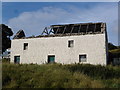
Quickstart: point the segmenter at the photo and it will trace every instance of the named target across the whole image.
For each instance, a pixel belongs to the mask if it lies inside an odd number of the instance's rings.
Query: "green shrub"
[[[5,58],[1,60],[3,61],[1,62],[6,63],[10,63],[10,59],[9,58]]]
[[[120,76],[120,70],[119,66],[118,69],[114,70],[116,69],[110,68],[108,67],[110,66],[107,67],[99,65],[95,65],[85,64],[75,64],[73,65],[65,65],[65,69],[66,68],[69,70],[74,73],[75,72],[80,72],[84,73],[84,74],[96,79],[106,79],[115,78],[119,78]]]
[[[108,67],[97,65],[84,65],[80,64],[70,65],[52,64],[45,64],[41,65],[33,64],[15,64],[3,63],[3,68],[2,79],[3,88],[27,88],[25,87],[34,88],[96,88],[113,87],[120,87],[120,77],[119,79],[120,72],[119,74],[120,69],[119,67],[107,66]],[[116,80],[118,81],[115,81]]]
[[[106,87],[113,88],[120,88],[120,78],[118,79],[113,79],[103,80],[103,84],[104,83]]]

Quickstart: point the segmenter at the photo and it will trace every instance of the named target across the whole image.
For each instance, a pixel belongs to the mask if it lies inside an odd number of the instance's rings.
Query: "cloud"
[[[70,16],[71,13],[68,12],[62,9],[58,8],[49,7],[45,7],[40,10],[33,12],[25,12],[21,14],[17,17],[13,18],[8,21],[8,25],[12,27],[15,31],[20,29],[24,29],[27,35],[29,35],[33,34],[37,35],[41,33],[45,26],[49,26],[50,24],[54,24],[58,23],[62,22],[61,23],[65,21],[66,17]]]
[[[117,11],[118,13],[117,7],[117,3],[116,6],[112,4],[108,4],[104,5],[99,4],[97,5],[93,5],[93,7],[89,8],[82,8],[74,6],[71,6],[71,5],[64,8],[62,7],[57,7],[57,8],[52,6],[50,7],[43,7],[43,8],[33,12],[25,12],[21,13],[18,17],[13,18],[8,21],[8,25],[14,30],[14,32],[18,31],[19,29],[23,29],[27,35],[27,36],[36,35],[40,35],[46,25],[47,26],[54,24],[74,23],[89,22],[105,22],[107,23],[109,39],[110,40],[115,41],[112,39],[118,39],[116,35],[118,31],[118,26],[117,22],[118,20]],[[118,41],[116,40],[115,44]]]

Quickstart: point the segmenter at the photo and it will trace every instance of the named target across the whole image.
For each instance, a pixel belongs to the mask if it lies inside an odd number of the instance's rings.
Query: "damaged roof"
[[[102,29],[102,28],[106,28],[106,24],[104,23],[101,22],[97,23],[86,23],[72,24],[56,25],[52,25],[50,26],[53,31],[54,34],[60,34],[73,33],[91,33],[89,32],[93,33],[98,32],[103,32]]]
[[[93,34],[101,34],[106,32],[106,23],[100,22],[96,23],[85,23],[71,24],[56,25],[52,25],[49,27],[45,27],[41,35],[36,36],[32,37],[34,36],[28,37],[22,37],[22,39],[33,38],[47,37],[51,37],[64,36],[68,36],[72,35],[72,36],[76,35],[80,35]]]

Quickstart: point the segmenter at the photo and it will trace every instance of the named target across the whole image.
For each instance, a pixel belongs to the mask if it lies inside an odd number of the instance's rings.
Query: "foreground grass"
[[[106,66],[108,67],[97,65],[98,66],[90,65],[84,65],[80,64],[68,65],[55,64],[37,65],[33,64],[29,65],[25,64],[15,64],[3,63],[3,74],[2,72],[3,81],[2,79],[3,88],[120,88],[120,67],[118,66],[115,67],[111,66]]]

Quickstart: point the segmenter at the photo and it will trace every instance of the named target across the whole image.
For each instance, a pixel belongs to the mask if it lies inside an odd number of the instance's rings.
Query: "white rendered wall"
[[[72,36],[54,37],[44,37],[38,38],[20,39],[16,39],[12,40],[11,51],[11,62],[14,62],[14,56],[20,55],[20,63],[28,63],[26,64],[33,63],[42,64],[46,62],[47,62],[48,56],[49,55],[55,55],[55,62],[59,63],[68,64],[75,63],[79,63],[79,55],[84,54],[88,55],[87,56],[87,62],[83,62],[85,63],[96,64],[106,65],[106,43],[105,34],[91,34],[87,35],[80,35]],[[74,40],[74,47],[70,48],[68,46],[68,40]],[[23,50],[24,44],[24,43],[28,43],[28,50]]]

